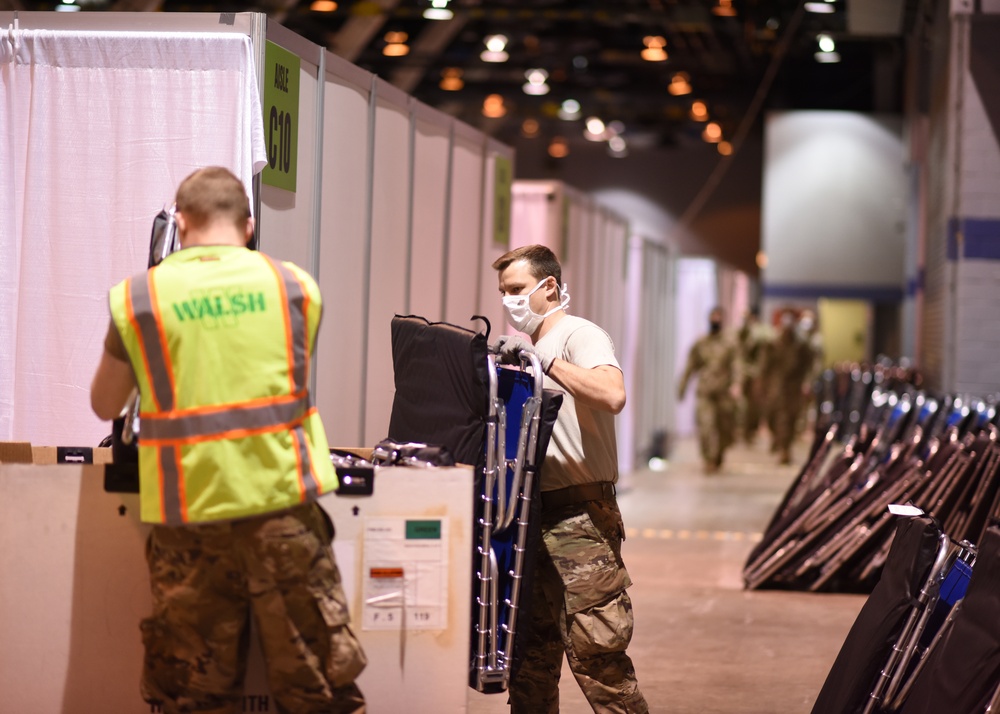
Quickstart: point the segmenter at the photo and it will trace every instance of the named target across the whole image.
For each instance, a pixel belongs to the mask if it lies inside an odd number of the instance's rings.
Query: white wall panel
[[[446,228],[447,183],[449,177],[450,127],[441,122],[421,118],[418,113],[416,121],[413,176],[413,211],[408,312],[435,321],[441,320],[443,311],[444,259]]]
[[[369,89],[372,75],[352,67],[328,54],[327,76],[324,92],[324,127],[320,246],[319,255],[319,283],[324,299],[324,315],[317,346],[316,399],[331,446],[368,446],[363,439],[361,419],[365,395],[360,377],[364,366],[367,293],[367,276],[363,268],[367,260],[367,198],[370,184],[369,165]]]
[[[365,423],[362,444],[371,445],[386,437],[394,392],[391,347],[391,321],[393,316],[403,311],[406,304],[407,256],[403,248],[408,231],[409,159],[410,125],[406,95],[380,80],[376,90],[375,135],[373,178],[371,252],[368,328]]]
[[[459,326],[470,327],[470,319],[475,311],[479,289],[480,269],[480,234],[482,218],[484,160],[483,156],[484,144],[482,136],[471,132],[467,128],[462,131],[456,130],[453,144],[451,193],[448,241],[446,293],[445,298],[445,320]]]

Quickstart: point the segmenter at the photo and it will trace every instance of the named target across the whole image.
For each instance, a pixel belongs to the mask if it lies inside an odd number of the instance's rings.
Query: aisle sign
[[[268,162],[262,173],[262,183],[295,192],[296,188],[296,172],[299,94],[300,57],[267,40],[265,52],[265,65],[263,108],[265,142]]]
[[[510,246],[510,228],[512,193],[512,173],[510,160],[506,157],[497,155],[494,160],[494,228],[493,241],[496,246]]]

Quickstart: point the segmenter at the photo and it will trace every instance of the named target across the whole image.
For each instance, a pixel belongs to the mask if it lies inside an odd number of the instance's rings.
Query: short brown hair
[[[554,253],[548,247],[538,244],[518,248],[510,251],[499,258],[492,264],[492,268],[499,272],[503,271],[513,263],[523,259],[529,263],[531,273],[536,279],[541,280],[549,276],[553,276],[560,287],[562,283],[560,263]]]
[[[176,193],[176,207],[194,227],[201,227],[217,219],[228,220],[241,229],[245,227],[247,221],[250,217],[249,201],[242,182],[226,168],[214,166],[195,171],[182,181]]]

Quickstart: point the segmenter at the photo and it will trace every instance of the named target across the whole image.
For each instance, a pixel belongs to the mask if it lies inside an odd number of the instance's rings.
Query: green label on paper
[[[265,48],[263,105],[264,131],[268,162],[262,173],[262,183],[294,192],[296,191],[297,136],[298,130],[300,58],[272,42],[268,41]]]
[[[407,520],[405,523],[405,537],[407,540],[420,539],[441,539],[441,520]]]

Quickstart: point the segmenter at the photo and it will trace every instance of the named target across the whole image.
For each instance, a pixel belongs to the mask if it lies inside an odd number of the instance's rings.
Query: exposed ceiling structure
[[[921,0],[618,0],[251,0],[72,0],[86,11],[257,11],[352,62],[384,78],[425,103],[457,117],[504,142],[524,132],[582,142],[587,118],[602,119],[604,140],[617,136],[636,147],[703,140],[706,125],[716,121],[723,142],[738,137],[742,125],[763,108],[816,108],[900,112],[904,32],[921,6]],[[61,0],[0,0],[0,4],[27,10],[53,9]],[[503,35],[502,62],[484,61],[485,40]],[[821,34],[834,43],[839,63],[817,62]],[[536,81],[544,76],[545,94],[526,94],[532,70]],[[703,101],[705,112],[692,114],[693,102]],[[484,117],[484,103],[500,116]],[[442,19],[428,19],[426,11],[434,9]],[[454,89],[441,88],[445,78],[451,78]]]

